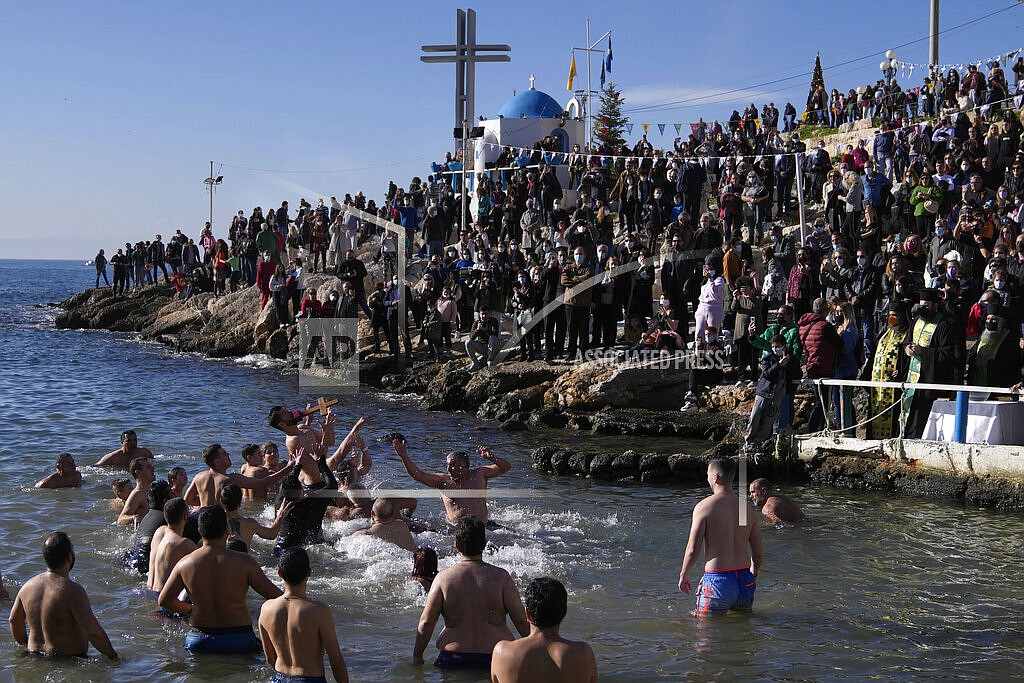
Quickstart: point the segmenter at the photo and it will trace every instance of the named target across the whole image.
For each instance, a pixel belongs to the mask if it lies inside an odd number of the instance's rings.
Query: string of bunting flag
[[[503,144],[480,139],[475,142],[480,147],[496,148],[509,151],[513,154],[515,167],[532,166],[531,158],[536,150],[529,147]],[[983,116],[994,106],[1010,102],[1019,110],[1024,104],[1024,94],[1018,94],[999,101],[980,105],[967,109],[960,110],[960,114],[969,114],[976,111]],[[596,159],[607,159],[614,163],[620,161],[650,161],[653,157],[616,154],[591,154],[579,153],[579,156],[589,161]],[[541,151],[544,162],[550,165],[567,164],[573,153]],[[745,155],[733,154],[718,156],[709,154],[699,153],[684,156],[706,163],[713,160],[735,159]],[[763,156],[772,156],[777,159],[783,156],[803,156],[808,152],[775,152],[767,155],[763,154],[753,155],[755,163]],[[894,128],[892,132],[901,132],[916,128],[920,130],[924,122],[920,121]],[[667,150],[666,154],[659,154],[660,158],[669,153],[675,155],[674,150]],[[699,124],[691,124],[695,129]],[[933,117],[934,121],[940,117]]]
[[[1014,50],[971,62],[935,65],[934,70],[941,73],[946,73],[951,69],[963,74],[971,64],[981,69],[984,65],[992,68],[998,65],[1005,67],[1009,61],[1024,53],[1024,48],[1018,48]],[[897,59],[897,68],[903,77],[908,77],[912,75],[915,69],[929,72],[934,68],[928,64],[904,62]]]

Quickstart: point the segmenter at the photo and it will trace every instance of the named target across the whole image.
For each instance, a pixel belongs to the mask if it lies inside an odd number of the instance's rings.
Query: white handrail
[[[970,392],[997,394],[1018,395],[1019,392],[1014,392],[1010,388],[969,385],[940,384],[936,383],[892,382],[878,381],[823,378],[819,379],[810,379],[794,380],[794,384],[803,385],[846,386],[872,388],[917,389],[943,391]]]

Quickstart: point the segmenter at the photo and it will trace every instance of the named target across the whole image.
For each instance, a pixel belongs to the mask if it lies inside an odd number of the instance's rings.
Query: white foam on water
[[[281,359],[277,359],[265,354],[249,354],[244,356],[228,359],[235,364],[262,369],[282,367],[286,365],[286,361]]]

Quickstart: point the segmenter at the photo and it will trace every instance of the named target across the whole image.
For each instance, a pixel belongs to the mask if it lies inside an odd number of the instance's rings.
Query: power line
[[[223,162],[218,162],[223,167],[246,171],[271,173],[290,174],[338,174],[386,168],[436,158],[433,156],[426,156],[416,158],[387,163],[373,166],[343,169],[325,170],[290,170],[257,168],[235,165]]]
[[[751,85],[678,100],[661,103],[657,103],[624,109],[623,113],[631,114],[685,108],[677,105],[686,105],[710,99],[798,79],[810,76],[812,72],[808,71],[795,75],[771,80]],[[1019,6],[1019,1],[1015,3],[973,19],[939,31],[940,35],[972,25]],[[870,53],[822,68],[833,69],[876,57],[876,52]],[[892,46],[893,50],[929,40],[930,36],[925,36]]]

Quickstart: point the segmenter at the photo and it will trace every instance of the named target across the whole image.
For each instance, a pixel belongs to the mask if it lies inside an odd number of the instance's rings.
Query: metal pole
[[[930,0],[930,29],[929,52],[929,66],[933,69],[938,65],[939,61],[939,0]]]
[[[587,97],[586,102],[587,124],[587,133],[586,137],[587,143],[587,147],[592,150],[592,127],[590,97],[592,96],[591,87],[591,54],[590,29],[589,16],[586,19],[586,45],[589,47],[586,53],[587,57]]]
[[[800,239],[801,246],[805,244],[806,219],[805,212],[805,204],[803,186],[803,160],[802,155],[798,153],[794,153],[795,157],[796,175],[796,180],[798,196]]]
[[[209,190],[210,195],[209,220],[210,227],[212,233],[213,205],[214,177],[213,172],[214,166],[214,162],[210,161]]]
[[[967,435],[967,426],[969,413],[970,395],[968,391],[958,391],[956,401],[953,442],[958,443],[965,443]]]

